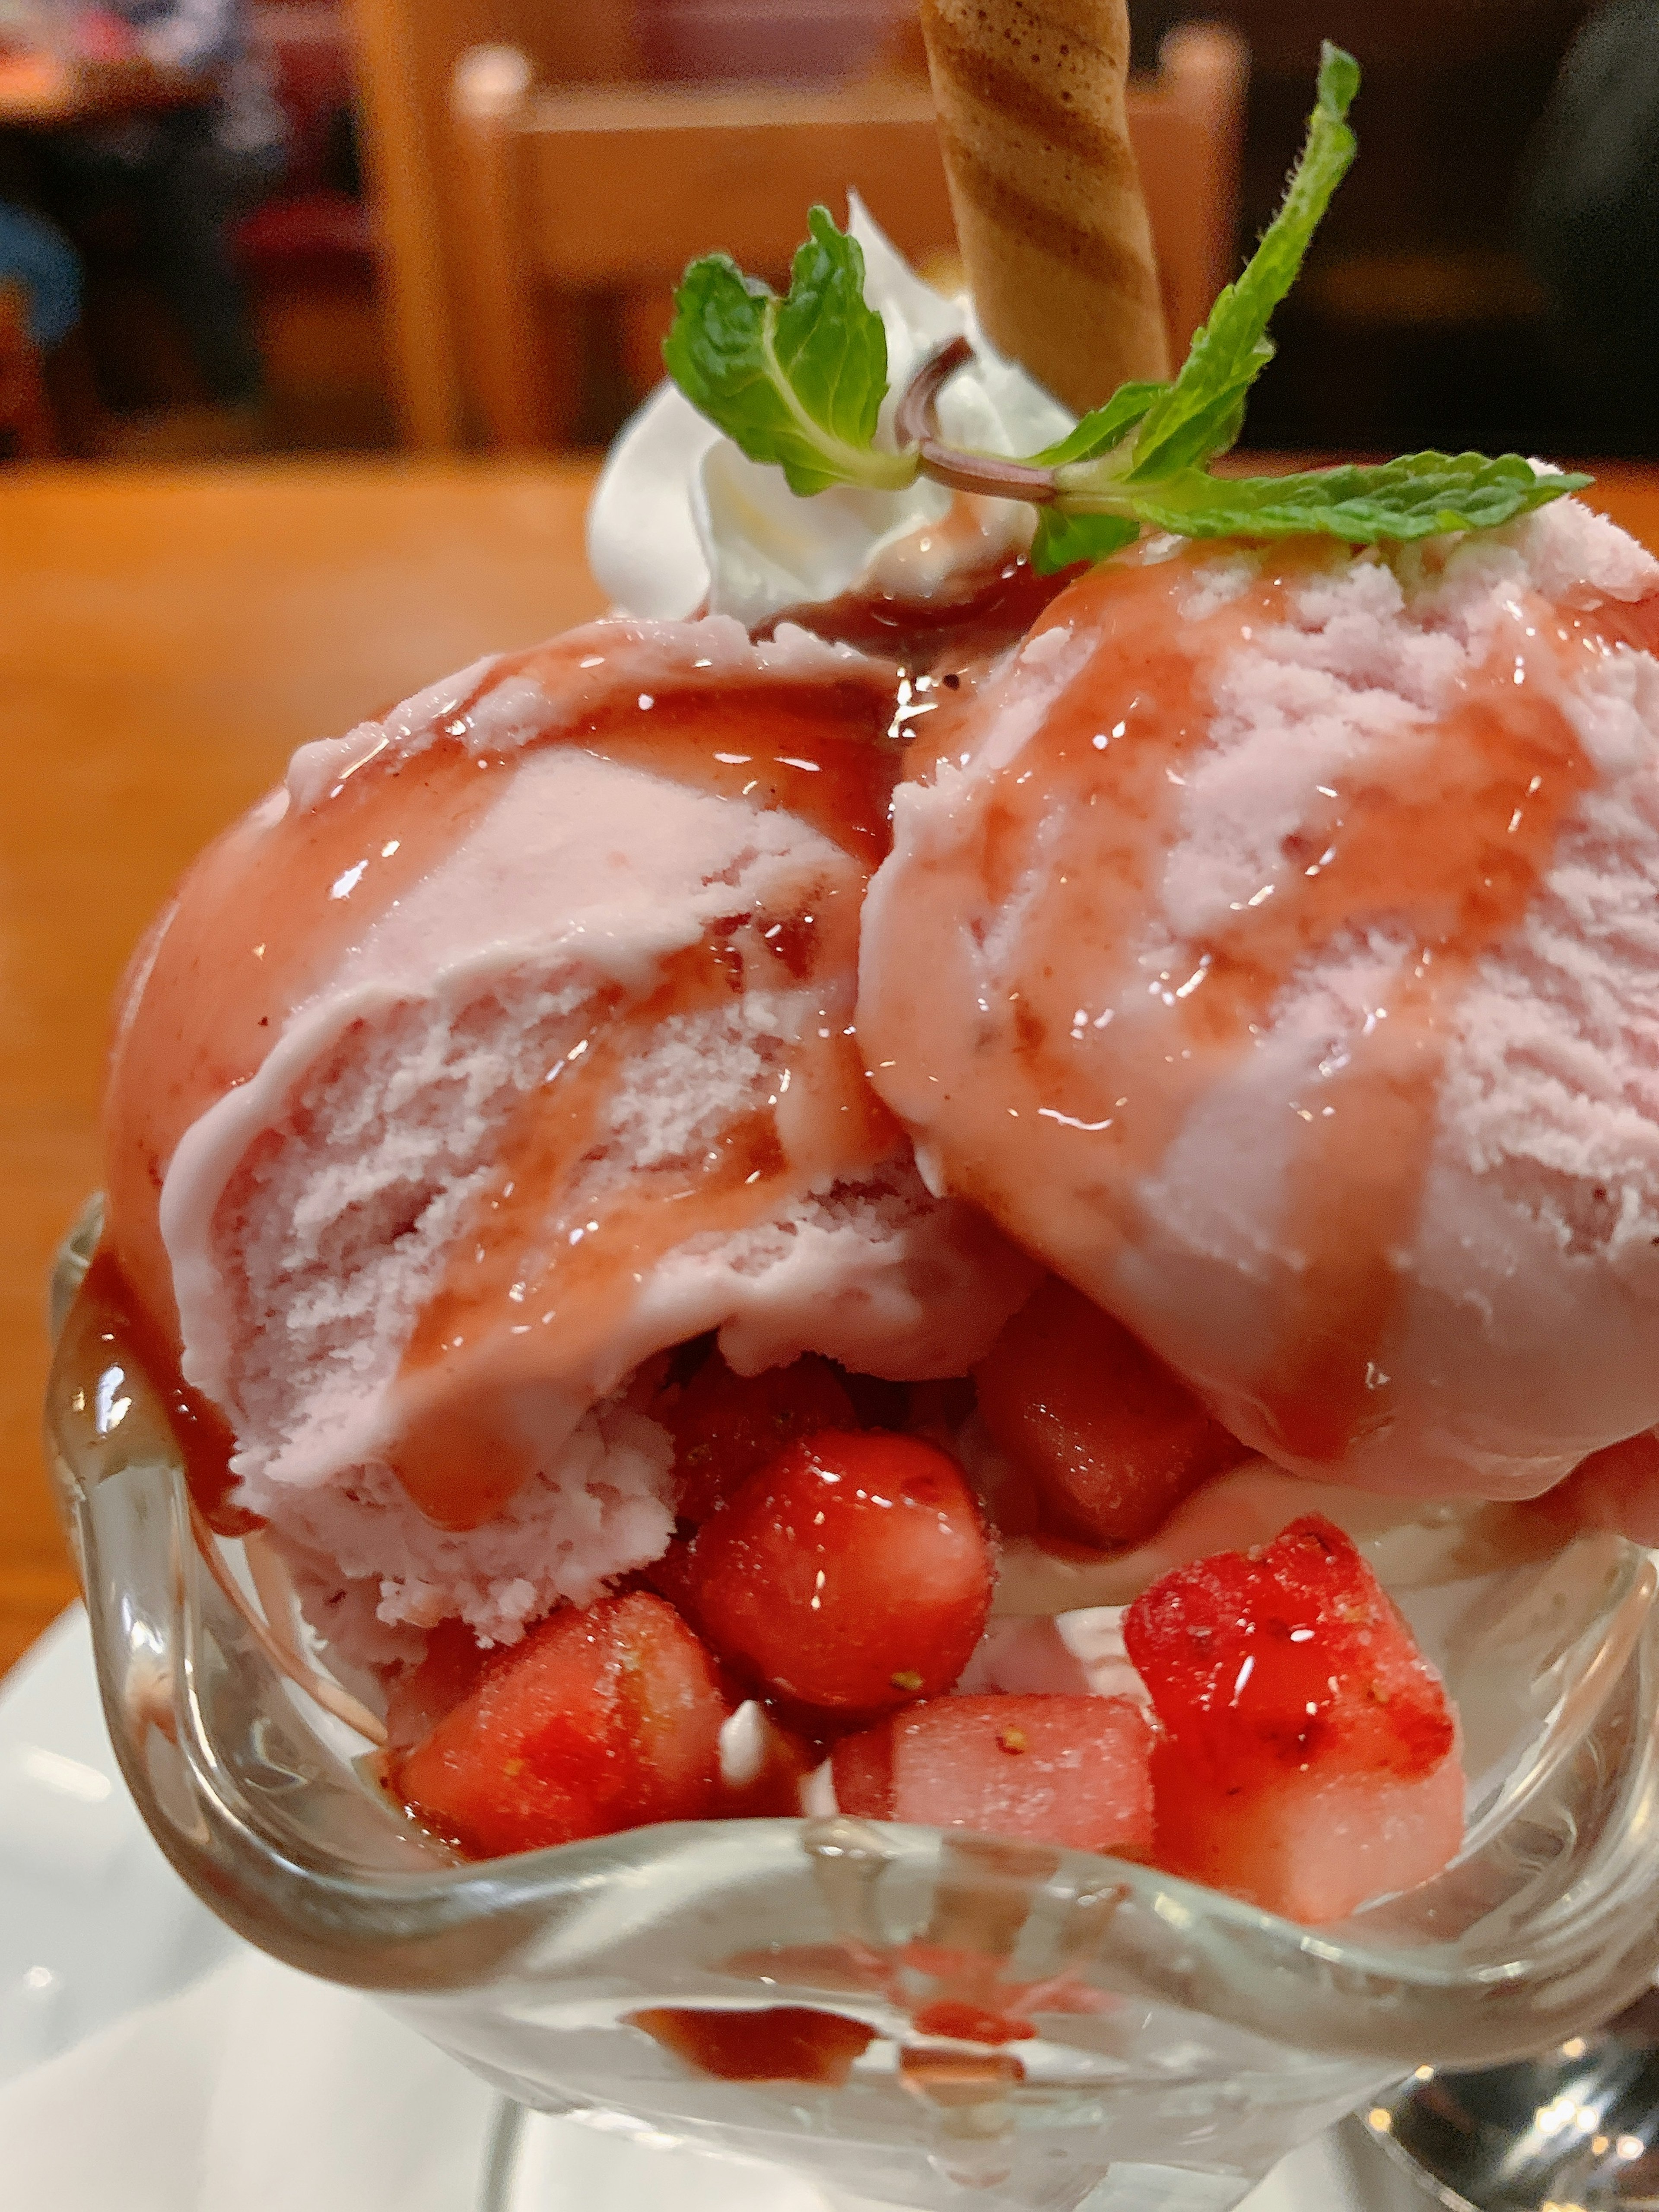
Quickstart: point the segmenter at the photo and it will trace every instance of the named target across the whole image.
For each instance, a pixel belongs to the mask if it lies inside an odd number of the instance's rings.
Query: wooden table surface
[[[276,779],[297,744],[338,731],[485,651],[527,644],[602,609],[582,555],[581,520],[592,472],[582,465],[406,465],[379,461],[161,471],[48,467],[0,474],[0,702],[3,702],[4,806],[0,817],[0,1671],[11,1662],[76,1590],[40,1467],[38,1431],[46,1354],[42,1314],[44,1275],[56,1241],[98,1176],[96,1115],[108,1002],[133,942],[193,853]],[[1606,471],[1591,498],[1659,550],[1659,471]]]
[[[0,1672],[76,1592],[40,1462],[39,1415],[46,1362],[42,1283],[55,1243],[98,1176],[96,1119],[108,1003],[133,942],[195,851],[276,780],[298,743],[337,732],[489,649],[527,644],[603,610],[583,559],[581,524],[592,472],[582,465],[337,464],[159,471],[68,467],[0,471]]]

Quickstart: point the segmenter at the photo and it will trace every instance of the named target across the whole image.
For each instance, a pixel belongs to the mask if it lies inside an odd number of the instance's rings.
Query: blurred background
[[[949,281],[941,194],[927,167],[925,64],[907,0],[0,0],[0,453],[166,459],[289,453],[599,445],[653,380],[673,256],[752,234],[757,204],[798,181],[777,141],[874,146],[872,200],[913,252]],[[1248,442],[1261,448],[1357,453],[1431,445],[1637,458],[1659,450],[1655,392],[1659,287],[1659,8],[1641,0],[1236,0],[1225,6],[1133,0],[1136,61],[1154,91],[1168,34],[1196,17],[1234,33],[1234,109],[1208,125],[1214,159],[1199,182],[1216,277],[1228,273],[1269,216],[1301,135],[1321,36],[1350,46],[1367,72],[1357,118],[1364,153],[1277,327],[1281,356],[1253,399]]]

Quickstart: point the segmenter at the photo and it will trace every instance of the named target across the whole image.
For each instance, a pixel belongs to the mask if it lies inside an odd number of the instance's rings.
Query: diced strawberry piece
[[[1103,1548],[1130,1548],[1152,1534],[1182,1499],[1206,1480],[1247,1456],[1243,1448],[1133,1336],[1067,1284],[1050,1276],[1009,1322],[975,1374],[981,1416],[994,1441],[1029,1474],[1056,1530]]]
[[[894,1820],[894,1741],[890,1721],[884,1721],[871,1729],[840,1739],[832,1753],[832,1778],[837,1808],[841,1812],[867,1819]]]
[[[1061,1695],[943,1697],[896,1715],[836,1747],[832,1767],[837,1804],[843,1812],[1101,1852],[1146,1855],[1152,1845],[1152,1729],[1139,1706],[1129,1698]]]
[[[805,1708],[872,1712],[948,1688],[971,1655],[990,1609],[993,1560],[976,1504],[959,1468],[941,1451],[916,1439],[888,1434],[825,1431],[792,1447],[746,1483],[700,1530],[693,1550],[690,1607],[702,1633],[732,1667],[772,1693]]]
[[[1225,1787],[1243,1787],[1318,1763],[1326,1776],[1389,1773],[1412,1779],[1437,1767],[1454,1745],[1455,1724],[1440,1679],[1418,1650],[1409,1630],[1347,1535],[1321,1516],[1292,1522],[1274,1541],[1250,1553],[1224,1553],[1175,1570],[1150,1586],[1124,1616],[1124,1640],[1164,1728],[1188,1759]]]
[[[1455,1751],[1455,1723],[1441,1682],[1365,1562],[1343,1532],[1320,1516],[1303,1517],[1257,1552],[1223,1553],[1174,1571],[1150,1587],[1125,1615],[1125,1640],[1166,1733],[1155,1757],[1158,1863],[1306,1923],[1341,1917],[1370,1897],[1427,1880],[1455,1855],[1462,1836],[1463,1778]]]
[[[1390,1774],[1327,1776],[1317,1765],[1251,1789],[1229,1790],[1198,1778],[1176,1744],[1165,1741],[1154,1750],[1152,1773],[1157,1809],[1156,1858],[1160,1866],[1307,1925],[1343,1919],[1372,1898],[1413,1887],[1440,1872],[1461,1849],[1464,1832],[1465,1780],[1460,1759],[1449,1754],[1426,1775],[1404,1780]]]
[[[525,1850],[650,1823],[704,1817],[718,1808],[720,1730],[732,1705],[714,1660],[672,1607],[650,1593],[636,1592],[550,1615],[519,1644],[491,1657],[476,1689],[413,1750],[392,1763],[392,1786],[418,1818],[475,1857]]]
[[[471,1628],[459,1618],[441,1621],[428,1633],[426,1651],[418,1665],[393,1679],[388,1688],[386,1720],[389,1742],[394,1751],[405,1750],[429,1733],[438,1722],[469,1695],[489,1662],[490,1654],[480,1646]]]
[[[674,1477],[677,1510],[683,1519],[698,1523],[790,1443],[817,1430],[856,1428],[860,1422],[840,1372],[825,1359],[807,1354],[789,1365],[750,1377],[736,1376],[716,1349],[673,1399],[666,1396],[654,1411],[669,1428],[677,1443]]]

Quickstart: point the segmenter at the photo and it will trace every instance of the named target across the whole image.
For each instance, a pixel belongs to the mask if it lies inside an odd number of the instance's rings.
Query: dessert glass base
[[[1636,2212],[1659,2202],[1659,1992],[1651,1991],[1594,2036],[1573,2036],[1534,2059],[1473,2073],[1442,2073],[1425,2067],[1371,2108],[1360,2122],[1407,2172],[1451,2212]]]
[[[52,1290],[58,1349],[48,1404],[48,1447],[81,1560],[106,1711],[125,1777],[149,1826],[185,1881],[238,1933],[291,1966],[368,1991],[519,2104],[795,2166],[830,2190],[894,2206],[1103,2212],[1224,2212],[1286,2151],[1417,2065],[1491,2066],[1584,2033],[1639,1995],[1659,1965],[1659,1612],[1647,1555],[1599,1534],[1549,1554],[1390,1585],[1459,1706],[1471,1795],[1464,1850],[1439,1878],[1328,1928],[1310,1929],[1137,1863],[846,1817],[665,1825],[481,1864],[460,1863],[383,1792],[362,1686],[333,1679],[258,1547],[216,1539],[194,1510],[162,1403],[112,1312],[79,1291],[98,1232],[92,1207],[60,1254]],[[945,1996],[975,2007],[973,2036],[923,2033],[915,2015]]]

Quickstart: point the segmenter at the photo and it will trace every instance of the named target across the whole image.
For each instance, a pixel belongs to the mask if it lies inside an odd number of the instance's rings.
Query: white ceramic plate
[[[0,1696],[0,2081],[58,2053],[143,2005],[178,1990],[230,1954],[236,1942],[187,1892],[149,1837],[122,1782],[105,1731],[84,1616],[78,1606],[64,1614],[7,1680]]]
[[[16,2075],[197,1979],[245,1948],[192,1899],[153,1844],[123,1785],[105,1733],[84,1618],[77,1607],[60,1618],[0,1691],[0,2081]],[[765,2175],[689,2153],[653,2150],[580,2124],[532,2117],[515,2160],[512,2203],[533,2212],[830,2212],[817,2192],[794,2177]],[[270,2084],[244,2063],[272,2111],[297,2099],[310,2112],[309,2173],[295,2183],[307,2206],[321,2202],[316,2154],[362,2100],[307,2073],[302,2045],[327,2045],[330,2075],[386,2063],[420,2074],[433,2057],[387,2040],[393,2024],[368,2004],[273,1969],[260,2005],[292,2005],[295,2080]],[[1310,2147],[1281,2166],[1240,2212],[1423,2212],[1426,2199],[1406,2187],[1351,2132]],[[384,2205],[351,2195],[361,2212],[403,2212],[409,2192],[390,2178]],[[289,2195],[266,2166],[259,2203],[288,2210]],[[222,2105],[247,2092],[246,2081],[225,2084]],[[225,2037],[228,2064],[238,2040]]]

